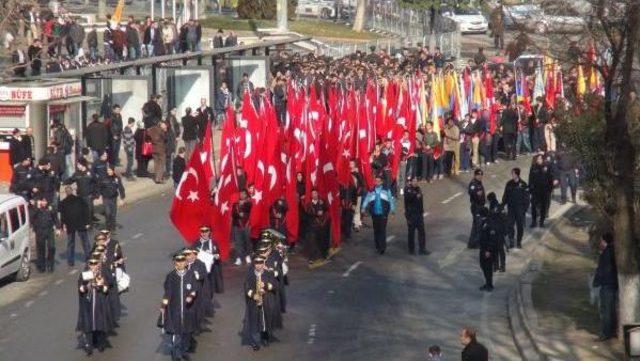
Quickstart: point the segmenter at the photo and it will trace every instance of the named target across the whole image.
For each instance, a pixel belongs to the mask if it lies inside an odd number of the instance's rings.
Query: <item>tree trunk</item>
[[[353,30],[357,32],[360,32],[364,30],[366,10],[367,1],[365,0],[357,0],[357,5],[355,17],[354,19]]]
[[[106,0],[98,0],[98,19],[101,19],[99,20],[105,19],[106,13]]]

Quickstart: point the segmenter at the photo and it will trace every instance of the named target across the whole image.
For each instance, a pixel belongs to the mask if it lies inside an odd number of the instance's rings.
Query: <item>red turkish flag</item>
[[[203,225],[210,225],[211,206],[209,200],[209,186],[211,179],[207,176],[200,158],[200,146],[197,146],[191,157],[188,165],[176,189],[170,213],[170,219],[185,240],[187,244],[191,244],[199,238],[199,228]]]
[[[286,218],[285,220],[288,232],[289,233],[287,238],[290,244],[295,244],[299,235],[299,209],[298,204],[299,200],[296,185],[296,167],[295,165],[296,159],[289,156],[286,171],[286,192],[285,196],[289,208],[286,214]]]
[[[213,237],[217,242],[219,247],[222,260],[227,260],[229,255],[230,246],[231,224],[232,219],[231,212],[234,200],[239,191],[235,177],[235,160],[233,148],[233,143],[228,152],[221,159],[220,178],[215,189],[213,201],[213,209],[211,213],[211,221]]]
[[[212,180],[215,176],[215,170],[213,164],[213,143],[211,126],[211,122],[207,121],[206,129],[201,148],[200,155],[200,159],[203,165],[203,169],[207,178]]]
[[[241,111],[241,118],[238,125],[238,137],[239,146],[238,153],[240,157],[237,162],[244,168],[246,175],[248,184],[254,183],[256,174],[257,158],[256,151],[261,149],[259,142],[260,132],[260,120],[248,93],[245,93]]]

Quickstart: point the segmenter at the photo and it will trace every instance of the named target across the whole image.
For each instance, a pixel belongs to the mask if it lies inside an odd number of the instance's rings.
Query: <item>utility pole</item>
[[[276,0],[277,2],[277,28],[278,32],[287,32],[288,28],[287,22],[288,18],[287,3],[288,0]]]

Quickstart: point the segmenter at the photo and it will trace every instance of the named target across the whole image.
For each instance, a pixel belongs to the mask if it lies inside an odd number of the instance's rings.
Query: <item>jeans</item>
[[[617,296],[618,290],[612,286],[600,286],[599,297],[600,295],[600,305],[599,310],[601,322],[601,336],[607,338],[613,337],[616,332],[616,326],[617,322],[616,311]]]
[[[533,128],[532,133],[531,145],[534,152],[543,151],[547,148],[546,147],[544,135],[544,126],[541,125]]]
[[[117,138],[119,139],[112,139],[111,142],[111,150],[110,154],[111,164],[114,166],[120,166],[120,162],[119,155],[121,144],[121,138]]]
[[[531,193],[531,205],[532,225],[535,225],[537,220],[539,220],[539,224],[541,227],[544,223],[544,221],[547,217],[550,201],[551,194],[548,192],[542,192],[538,193]]]
[[[562,202],[566,202],[567,198],[567,188],[569,187],[571,192],[572,200],[575,201],[577,189],[577,178],[576,174],[574,170],[567,171],[561,171],[560,176],[561,200]]]
[[[134,60],[139,58],[140,56],[138,48],[134,46],[129,46],[128,49],[128,56],[130,60]]]
[[[500,137],[499,133],[494,133],[492,136],[491,145],[489,151],[489,161],[491,162],[495,162],[498,158],[498,148]]]
[[[114,60],[116,55],[113,48],[110,44],[104,44],[104,54],[105,58],[110,60],[112,61]]]
[[[455,154],[453,151],[446,151],[444,155],[444,171],[447,176],[449,176],[454,172]]]
[[[149,57],[153,56],[154,54],[154,46],[151,44],[146,44],[145,46],[146,52],[146,56]]]
[[[111,231],[115,230],[117,213],[117,197],[111,198],[107,198],[103,197],[103,202],[105,214],[105,228]]]
[[[72,176],[74,171],[73,156],[73,152],[70,153],[65,155],[65,172],[64,174],[66,179]]]
[[[461,159],[460,164],[460,169],[463,170],[469,170],[471,165],[470,164],[470,151],[466,145],[465,143],[461,143],[460,148]]]
[[[67,261],[70,266],[74,265],[75,261],[75,245],[76,233],[77,233],[82,243],[82,247],[84,255],[84,261],[88,260],[90,253],[90,246],[89,242],[88,233],[86,230],[80,230],[76,231],[72,230],[68,230],[67,233],[68,240],[67,243]]]
[[[517,135],[516,146],[516,154],[519,155],[521,151],[522,150],[523,150],[528,153],[532,152],[529,134],[529,131],[527,127],[525,127],[520,131],[519,131]]]
[[[434,176],[434,167],[435,159],[433,153],[424,153],[422,159],[422,166],[423,178],[428,181],[432,179]]]
[[[90,47],[89,50],[89,55],[91,59],[96,59],[98,55],[98,52],[97,47]]]
[[[174,160],[173,153],[168,153],[170,154],[166,154],[165,161],[165,176],[168,176],[172,174],[173,160]]]
[[[133,176],[133,170],[132,172],[133,167],[134,157],[134,152],[132,151],[127,151],[125,152],[126,156],[127,164],[126,166],[125,177],[129,177]]]
[[[185,159],[190,159],[192,153],[195,148],[196,144],[197,144],[197,140],[186,140],[184,141],[185,145],[185,151],[186,149]]]
[[[94,208],[93,197],[90,195],[86,196],[82,196],[81,198],[86,202],[91,219],[93,220],[94,214]]]
[[[515,159],[517,153],[516,146],[516,141],[518,136],[514,133],[505,133],[503,137],[504,148],[505,150],[506,159]]]

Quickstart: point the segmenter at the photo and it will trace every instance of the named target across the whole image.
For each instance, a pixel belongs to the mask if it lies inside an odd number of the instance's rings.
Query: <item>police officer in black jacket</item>
[[[48,202],[54,209],[57,208],[58,192],[60,186],[60,182],[57,176],[51,169],[51,161],[46,157],[39,160],[38,165],[33,173],[31,184],[32,184],[32,188],[33,196],[39,198],[46,198]]]
[[[543,155],[537,155],[534,159],[534,163],[530,169],[529,178],[529,187],[531,195],[531,208],[532,220],[531,227],[533,228],[537,226],[544,227],[544,221],[547,217],[550,203],[551,194],[553,190],[553,175],[548,165],[544,163]]]
[[[417,182],[417,178],[413,177],[409,177],[409,184],[405,187],[404,192],[405,218],[406,216],[408,231],[408,248],[409,254],[415,255],[415,245],[414,238],[417,230],[418,235],[418,240],[419,254],[424,255],[431,254],[426,249],[425,233],[423,213],[424,213],[423,198],[421,190]]]
[[[76,172],[67,180],[66,184],[76,183],[76,192],[77,196],[83,199],[87,203],[91,221],[96,222],[98,221],[94,214],[94,200],[97,196],[97,180],[94,174],[88,169],[88,165],[86,159],[80,159],[77,163],[76,168]]]
[[[485,207],[483,207],[478,211],[479,215],[479,220],[482,224],[481,234],[479,242],[479,261],[485,280],[485,284],[479,288],[480,290],[490,292],[494,290],[493,283],[494,261],[499,243],[498,225],[489,216],[489,210]]]
[[[468,248],[477,248],[480,236],[481,226],[478,213],[481,208],[485,206],[486,198],[484,187],[482,183],[483,171],[477,168],[474,172],[474,177],[468,187],[468,193],[470,197],[472,220],[473,218],[472,228],[468,244]]]
[[[60,224],[57,216],[57,212],[49,205],[47,198],[43,197],[33,201],[35,206],[31,215],[31,220],[36,239],[36,250],[37,258],[36,262],[38,271],[42,273],[46,271],[51,273],[54,271],[55,255],[55,246],[54,229],[56,235],[60,235]]]
[[[102,198],[105,212],[105,228],[111,231],[115,231],[118,202],[117,201],[119,195],[123,201],[125,198],[125,190],[122,184],[120,177],[116,175],[113,168],[109,167],[107,170],[107,176],[98,180],[98,187],[99,193]]]
[[[21,196],[27,200],[29,200],[31,196],[32,184],[32,179],[34,171],[32,167],[30,158],[24,158],[13,170],[12,178],[10,188],[10,192]]]
[[[507,206],[509,221],[507,228],[507,232],[509,239],[509,246],[514,247],[514,223],[516,227],[517,233],[515,247],[517,248],[521,248],[525,218],[530,201],[530,196],[527,184],[520,177],[520,168],[513,168],[511,172],[512,179],[507,182],[503,195],[502,204]]]

